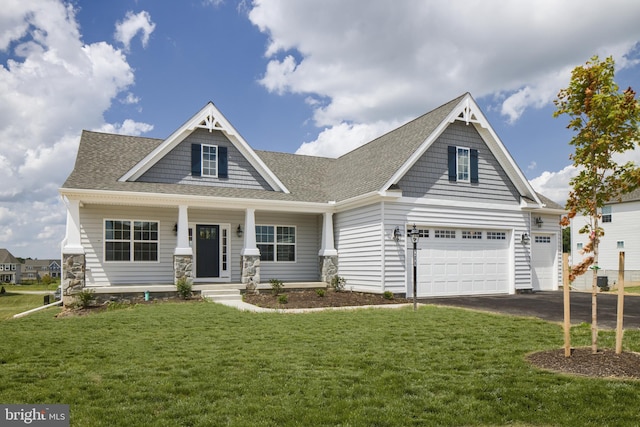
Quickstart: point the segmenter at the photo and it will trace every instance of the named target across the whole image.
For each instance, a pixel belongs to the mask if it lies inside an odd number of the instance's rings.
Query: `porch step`
[[[241,293],[239,289],[227,288],[220,288],[222,289],[208,290],[201,290],[201,297],[205,298],[214,302],[227,301],[242,301]]]

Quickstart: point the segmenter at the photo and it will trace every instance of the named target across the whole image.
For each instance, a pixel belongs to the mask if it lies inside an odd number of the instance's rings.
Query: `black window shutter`
[[[218,178],[228,178],[228,164],[227,147],[218,147]]]
[[[479,182],[478,171],[478,150],[476,149],[471,149],[470,152],[470,179],[471,183],[477,183]]]
[[[456,158],[456,146],[448,146],[448,173],[449,181],[453,182],[457,181]]]
[[[191,168],[192,176],[201,176],[201,144],[191,144]]]

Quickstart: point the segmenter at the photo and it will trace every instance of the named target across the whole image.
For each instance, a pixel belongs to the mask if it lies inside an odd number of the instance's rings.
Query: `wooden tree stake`
[[[617,315],[616,340],[616,348],[615,350],[616,354],[620,354],[622,352],[623,328],[624,297],[624,284],[625,252],[620,251],[619,256],[619,262],[618,285]]]
[[[569,266],[568,253],[563,253],[563,289],[564,311],[564,341],[565,357],[571,357],[571,334],[570,307],[570,293],[569,270]]]

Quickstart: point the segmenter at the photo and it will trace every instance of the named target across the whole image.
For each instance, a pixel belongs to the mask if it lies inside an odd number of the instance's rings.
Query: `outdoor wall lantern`
[[[243,231],[241,225],[239,224],[236,230],[236,233],[238,237],[242,237],[243,235]]]
[[[399,241],[401,233],[400,228],[399,226],[396,226],[393,232],[393,239],[397,242]]]
[[[179,224],[175,223],[173,229],[174,235],[177,236],[178,230],[178,225]]]
[[[411,239],[413,244],[413,307],[414,311],[417,311],[417,245],[419,238],[419,232],[414,224],[410,232]]]
[[[543,224],[543,221],[541,217],[536,217],[535,219],[535,223],[539,229],[540,228],[541,228]]]
[[[521,243],[526,245],[527,244],[529,243],[530,239],[529,234],[527,233],[523,233],[521,237]]]

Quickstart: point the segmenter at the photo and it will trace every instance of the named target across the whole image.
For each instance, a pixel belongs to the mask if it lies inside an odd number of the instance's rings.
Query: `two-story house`
[[[20,261],[11,254],[7,249],[1,248],[0,251],[0,283],[6,283],[17,284],[21,283],[21,265]]]

